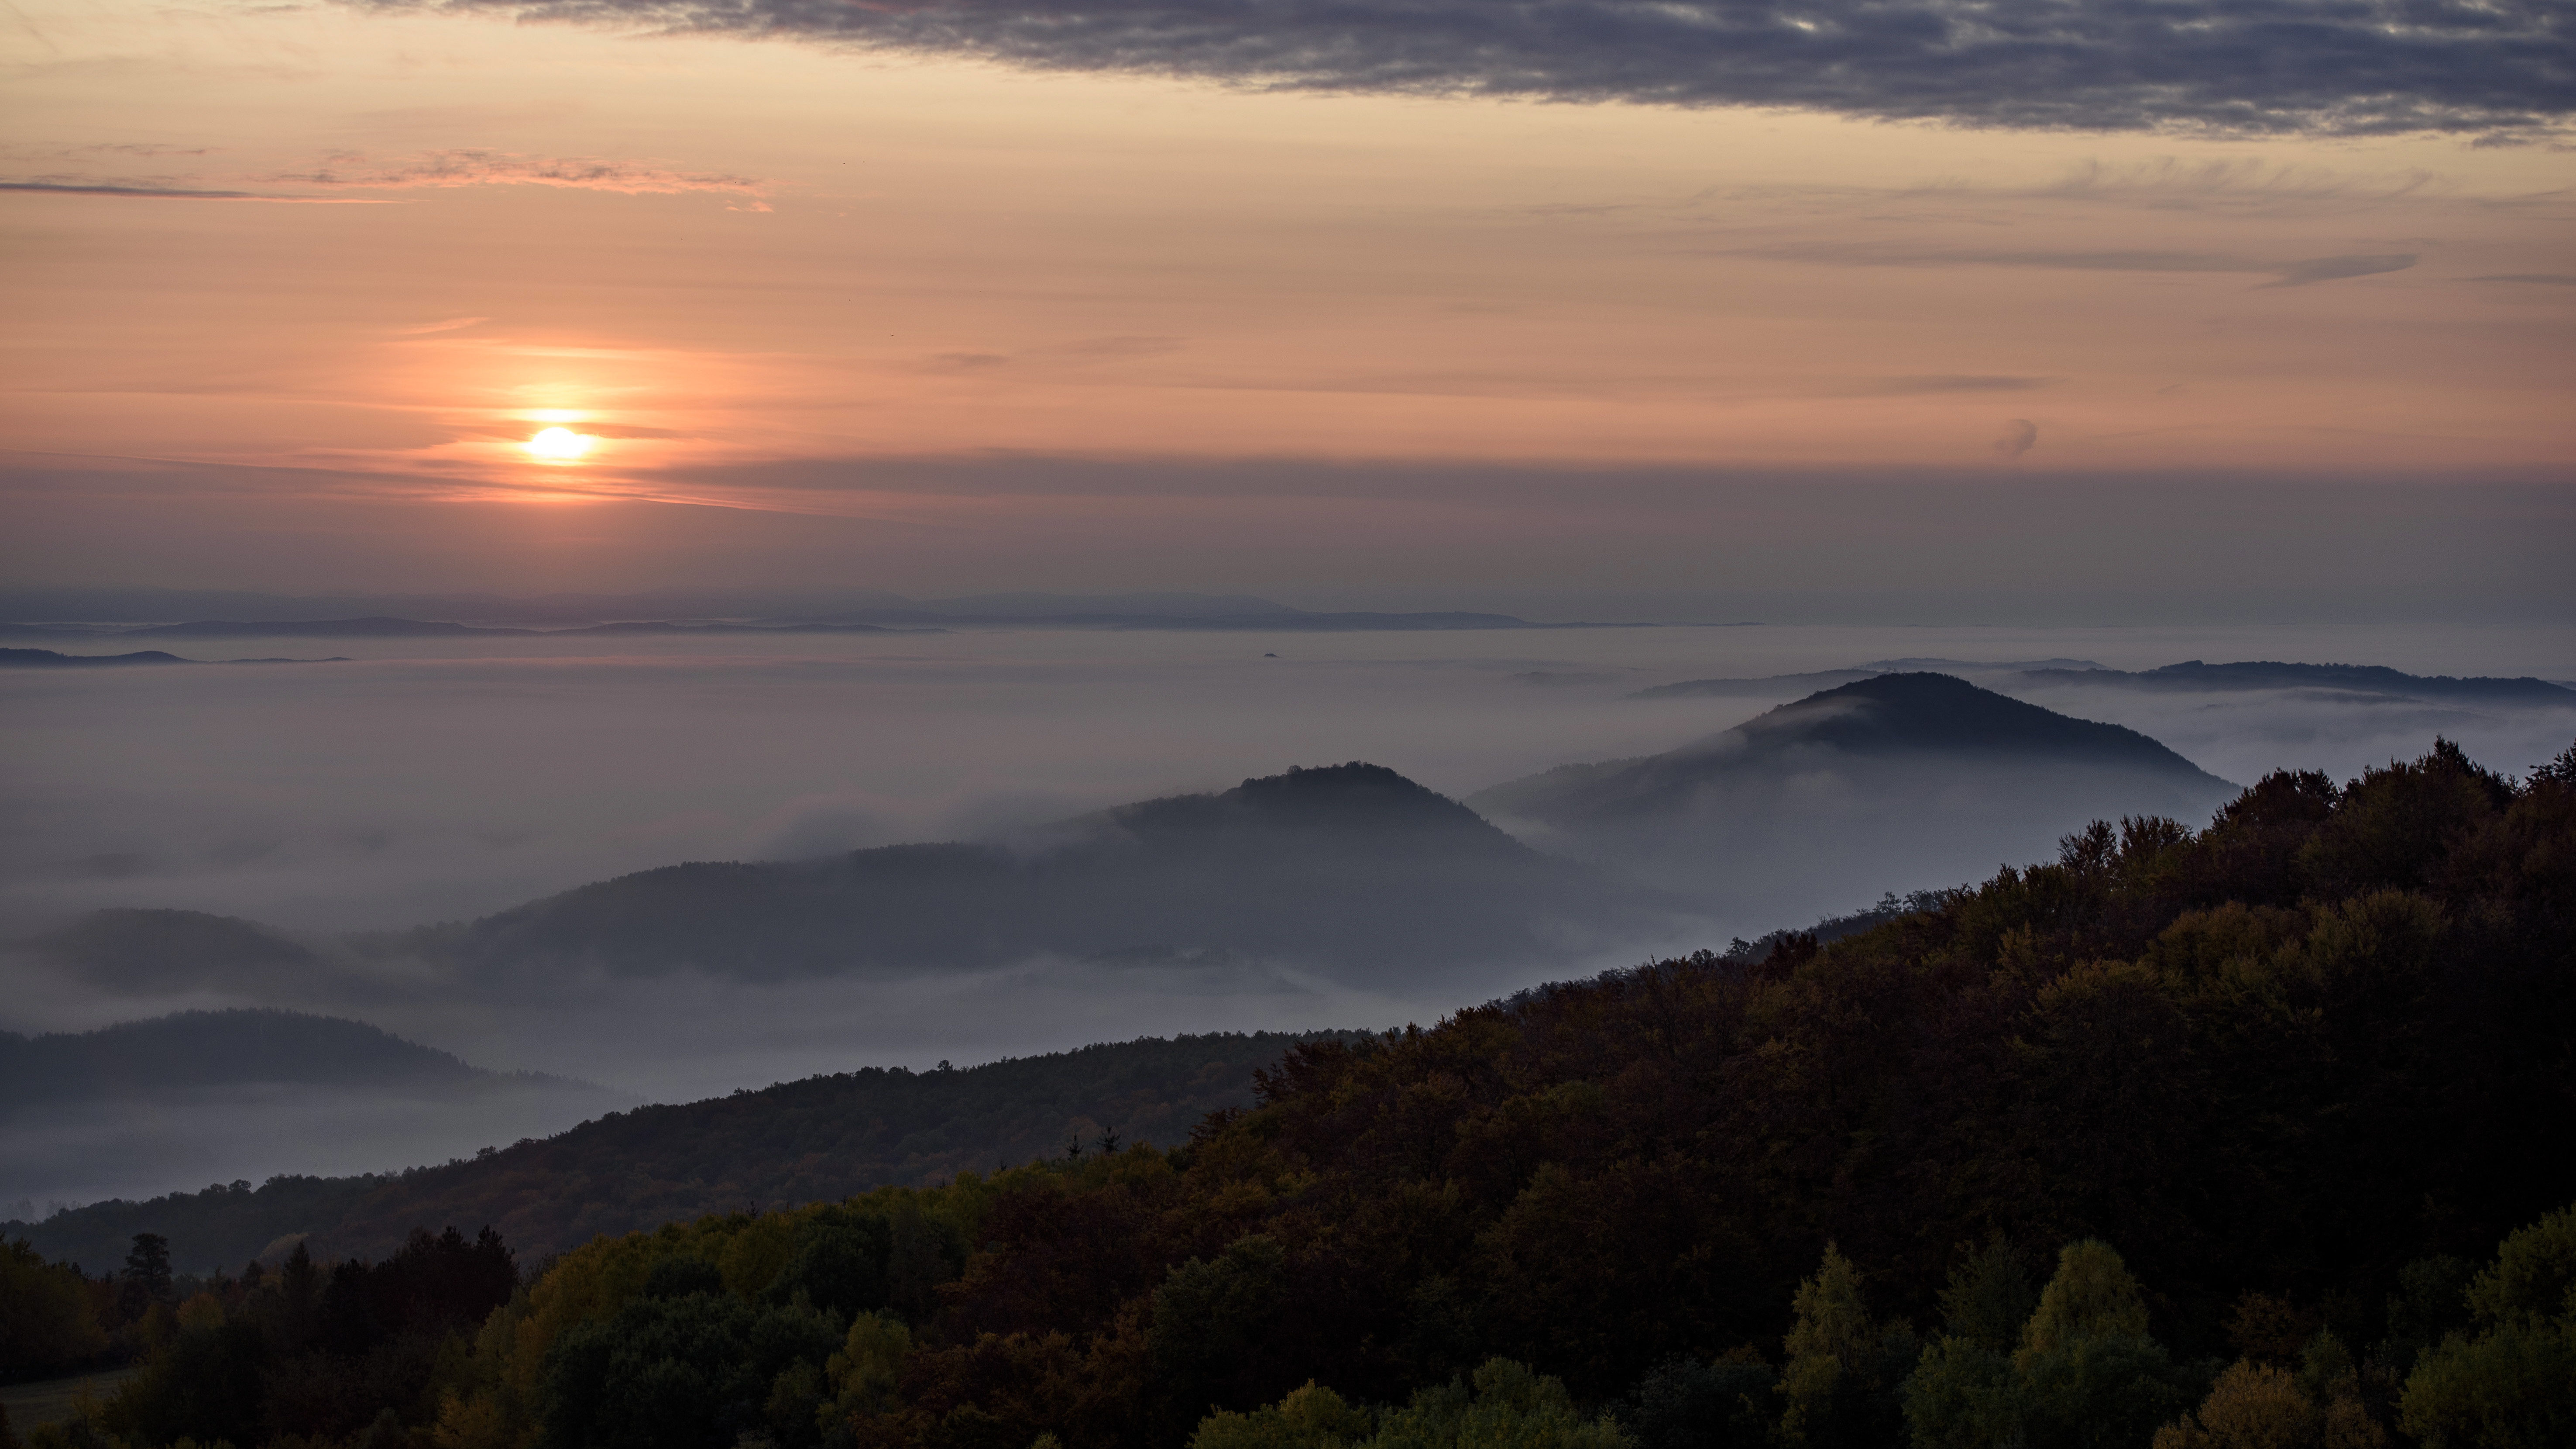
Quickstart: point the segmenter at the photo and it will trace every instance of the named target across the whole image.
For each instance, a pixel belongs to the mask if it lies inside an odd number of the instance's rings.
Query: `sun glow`
[[[576,461],[587,453],[595,440],[591,437],[561,426],[552,426],[541,430],[521,445],[536,460],[551,463],[567,463]]]

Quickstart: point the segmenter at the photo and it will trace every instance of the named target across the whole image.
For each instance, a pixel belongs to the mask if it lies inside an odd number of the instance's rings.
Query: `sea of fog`
[[[2082,660],[2132,670],[2198,658],[2384,664],[2414,673],[2576,676],[2576,631],[2550,627],[1902,628],[1737,626],[1376,633],[1124,632],[1010,629],[875,635],[188,641],[176,651],[206,658],[349,655],[347,662],[46,671],[0,675],[7,766],[0,829],[0,937],[21,942],[98,906],[181,907],[318,933],[472,918],[602,877],[680,861],[796,858],[902,841],[998,838],[1099,807],[1318,764],[1371,760],[1455,797],[1557,764],[1650,753],[1738,723],[1787,698],[1632,700],[1634,690],[1686,678],[1767,676],[1901,659]],[[369,1020],[489,1067],[567,1073],[646,1099],[676,1100],[863,1064],[967,1062],[1178,1030],[1400,1025],[1462,1005],[1457,990],[1333,985],[1283,969],[1214,972],[1053,964],[891,985],[827,981],[760,986],[679,977],[494,1002],[376,989],[308,1001],[142,998],[85,988],[10,958],[0,1024],[19,1031],[79,1029],[189,1006],[301,1006]],[[2059,711],[2134,727],[2239,784],[2284,766],[2351,775],[2449,735],[2494,768],[2525,771],[2576,738],[2576,713],[2369,702],[2317,690],[2193,696],[2077,687],[2029,697]],[[1998,862],[1923,859],[1903,879],[1824,879],[1698,941],[1646,940],[1535,975],[1568,976],[1865,906],[1882,895],[1988,875]],[[363,1145],[241,1170],[388,1168]],[[1532,984],[1526,969],[1478,984],[1487,998]]]

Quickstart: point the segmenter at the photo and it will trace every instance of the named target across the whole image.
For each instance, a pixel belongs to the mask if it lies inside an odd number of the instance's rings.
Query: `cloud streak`
[[[233,190],[184,188],[168,186],[65,180],[0,180],[0,192],[11,192],[167,200],[238,201],[285,203],[380,204],[356,198],[311,197]]]
[[[693,173],[596,158],[550,158],[478,149],[437,151],[399,162],[371,164],[363,155],[338,155],[313,172],[275,176],[276,181],[322,186],[373,189],[445,188],[496,185],[533,185],[637,194],[720,193],[757,200],[765,184],[756,178],[720,173]]]
[[[473,12],[664,31],[775,36],[987,59],[1042,69],[1192,76],[1276,88],[1673,104],[1782,106],[1888,119],[1930,119],[2011,128],[2355,133],[2527,131],[2561,124],[2576,108],[2576,29],[2552,0],[1986,0],[1265,0],[880,0],[355,0],[370,9]]]
[[[2290,260],[2272,260],[2227,254],[2161,250],[1997,250],[1856,245],[1839,247],[1788,247],[1740,249],[1726,254],[1832,265],[1914,268],[1985,267],[2091,271],[2267,274],[2276,278],[2264,287],[2301,286],[2323,281],[2382,274],[2412,268],[2420,254],[2354,254]]]

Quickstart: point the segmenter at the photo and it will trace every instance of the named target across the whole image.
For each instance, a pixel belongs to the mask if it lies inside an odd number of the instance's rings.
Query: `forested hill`
[[[218,1187],[141,1202],[102,1202],[36,1223],[0,1222],[0,1239],[26,1238],[46,1257],[100,1267],[121,1261],[134,1233],[161,1233],[182,1269],[237,1268],[284,1237],[309,1232],[316,1252],[335,1257],[389,1253],[417,1225],[495,1226],[527,1260],[588,1240],[715,1211],[833,1199],[884,1184],[917,1184],[1063,1153],[1071,1137],[1093,1152],[1106,1132],[1126,1142],[1178,1143],[1205,1113],[1250,1103],[1253,1075],[1309,1035],[1261,1033],[1150,1038],[946,1071],[867,1068],[684,1105],[657,1105],[603,1117],[546,1140],[524,1142],[475,1159],[394,1174],[341,1178],[279,1177],[254,1190]]]

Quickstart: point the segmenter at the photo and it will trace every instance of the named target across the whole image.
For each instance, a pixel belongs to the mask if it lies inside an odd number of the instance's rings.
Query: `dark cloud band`
[[[1268,87],[1691,105],[1785,106],[1891,119],[1934,119],[1989,126],[2100,129],[2215,128],[2246,132],[2512,131],[2554,127],[2576,111],[2576,17],[2562,0],[1684,0],[794,0],[357,0],[381,8],[440,9],[679,31],[770,35],[984,58],[1041,68],[1207,77]]]

